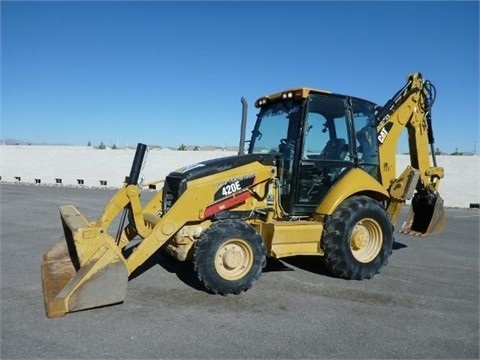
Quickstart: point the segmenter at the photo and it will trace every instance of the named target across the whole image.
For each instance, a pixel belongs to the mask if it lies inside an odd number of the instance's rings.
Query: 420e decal
[[[250,186],[254,183],[255,174],[249,174],[239,179],[237,178],[229,180],[221,186],[214,196],[214,202],[222,198],[229,196],[242,190]]]

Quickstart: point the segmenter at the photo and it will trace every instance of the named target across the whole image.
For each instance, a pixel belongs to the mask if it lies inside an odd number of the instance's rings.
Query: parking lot
[[[479,242],[480,210],[447,209],[447,226],[442,233],[426,238],[410,237],[396,232],[393,253],[387,267],[371,280],[348,281],[328,276],[321,267],[317,257],[296,257],[269,261],[261,277],[250,290],[238,296],[209,295],[198,286],[188,263],[180,263],[162,254],[156,256],[149,269],[129,282],[127,296],[122,304],[68,314],[64,318],[48,319],[44,311],[40,269],[43,254],[62,233],[58,212],[58,205],[73,203],[90,221],[95,219],[114,192],[110,190],[1,184],[1,359],[103,358],[148,359],[156,358],[175,359],[334,359],[344,358],[411,359],[479,359]]]

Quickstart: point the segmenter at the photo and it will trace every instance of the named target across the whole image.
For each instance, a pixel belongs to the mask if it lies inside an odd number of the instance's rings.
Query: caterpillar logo
[[[382,128],[378,134],[377,138],[380,144],[383,144],[389,132],[393,125],[392,123],[388,123]]]

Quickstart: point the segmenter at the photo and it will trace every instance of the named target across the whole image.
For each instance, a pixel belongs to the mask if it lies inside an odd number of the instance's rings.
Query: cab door
[[[352,126],[347,112],[349,108],[345,97],[315,94],[308,98],[306,113],[303,126],[303,135],[299,157],[298,168],[296,175],[294,191],[292,195],[294,202],[293,213],[308,213],[313,212],[325,195],[341,176],[354,166]]]

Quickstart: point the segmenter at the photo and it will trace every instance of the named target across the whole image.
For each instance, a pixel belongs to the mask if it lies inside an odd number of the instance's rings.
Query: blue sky
[[[238,145],[241,111],[240,97],[244,96],[249,104],[249,131],[257,112],[252,103],[260,96],[294,86],[309,86],[362,97],[383,105],[404,84],[408,73],[419,71],[436,86],[438,96],[432,112],[436,146],[446,152],[473,151],[476,140],[480,146],[479,123],[479,3],[475,1],[405,2],[344,2],[297,2],[275,1],[255,2],[167,2],[161,1],[133,2],[63,1],[43,2],[1,1],[1,138],[14,138],[34,143],[99,144],[134,145],[138,142],[178,147],[181,143],[195,145]]]

